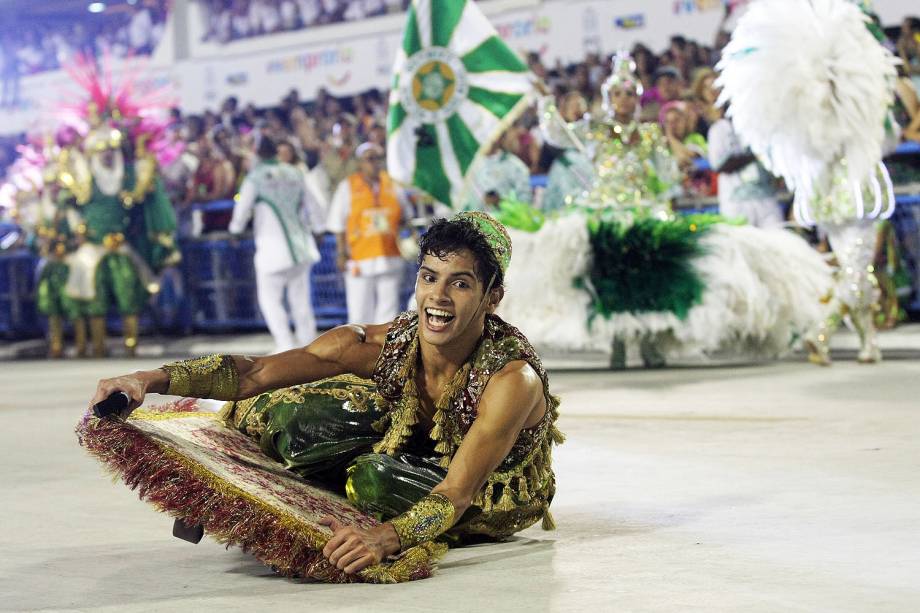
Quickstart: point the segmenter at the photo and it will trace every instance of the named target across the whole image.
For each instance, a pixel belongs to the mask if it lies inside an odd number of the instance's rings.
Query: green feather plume
[[[703,253],[699,239],[709,226],[722,220],[715,215],[685,217],[664,221],[650,218],[640,219],[628,226],[619,222],[595,217],[589,220],[589,231],[593,254],[593,262],[587,278],[580,280],[580,285],[593,293],[593,313],[607,318],[616,313],[662,311],[673,312],[678,318],[685,318],[690,308],[701,301],[705,285],[692,268],[692,260]]]

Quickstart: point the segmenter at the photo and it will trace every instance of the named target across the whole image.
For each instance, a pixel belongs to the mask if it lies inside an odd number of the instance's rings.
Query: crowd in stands
[[[252,141],[258,131],[282,143],[282,156],[302,166],[328,201],[340,181],[355,169],[354,150],[364,140],[385,144],[386,94],[374,89],[349,98],[337,98],[320,89],[313,101],[304,101],[294,89],[276,107],[263,109],[241,104],[234,97],[224,101],[220,109],[186,117],[175,111],[175,137],[187,143],[186,155],[163,173],[179,211],[196,203],[232,198],[251,160]],[[711,195],[713,182],[708,174],[693,171],[693,158],[705,157],[705,135],[709,125],[720,116],[715,106],[714,72],[711,68],[718,55],[715,50],[675,35],[669,48],[659,55],[639,44],[633,50],[644,86],[643,119],[658,122],[687,176],[688,194]],[[548,84],[570,119],[576,119],[587,111],[602,113],[600,89],[611,69],[611,59],[592,53],[582,64],[545,66],[538,53],[528,55],[529,67]],[[530,110],[510,130],[504,147],[522,159],[533,175],[545,174],[559,151],[542,141],[535,109]]]
[[[0,106],[8,107],[15,106],[18,100],[19,79],[24,76],[57,69],[64,65],[78,53],[89,56],[122,58],[152,53],[162,37],[169,3],[164,0],[149,0],[142,3],[119,5],[90,19],[45,21],[22,15],[12,15],[0,24],[0,75],[2,79],[2,98]]]
[[[174,196],[179,208],[203,201],[232,198],[247,167],[254,133],[259,130],[282,143],[282,156],[302,166],[328,200],[339,182],[355,169],[354,150],[363,141],[385,142],[386,93],[374,89],[349,98],[337,98],[320,89],[313,101],[304,101],[294,89],[275,108],[259,109],[230,98],[218,110],[183,117],[176,112],[176,137],[188,142],[186,162],[174,169],[167,169]],[[696,161],[706,158],[708,128],[723,116],[716,104],[715,66],[729,37],[721,30],[712,46],[673,36],[668,47],[658,54],[640,43],[631,50],[644,91],[641,100],[641,120],[658,123],[684,174],[684,196],[713,196],[717,185],[712,172]],[[588,55],[582,63],[547,65],[537,52],[526,57],[531,70],[545,82],[556,97],[563,114],[573,121],[586,112],[602,113],[601,85],[612,70],[612,58],[596,54]],[[546,174],[559,151],[543,141],[534,108],[511,127],[503,146],[523,161],[533,175]],[[905,19],[901,37],[890,44],[909,60],[899,83],[897,108],[904,138],[920,139],[920,108],[910,75],[912,64],[920,71],[916,37],[910,29],[915,22]],[[256,0],[216,1],[242,14],[245,7],[275,5],[278,11],[285,1]],[[322,16],[342,16],[344,11],[324,11],[349,4],[335,0],[289,3],[323,7]],[[378,11],[401,10],[401,5],[380,1],[362,3],[363,8]]]
[[[200,4],[205,11],[208,26],[205,39],[225,43],[235,40],[347,21],[351,21],[405,11],[410,2],[406,0],[200,0]]]
[[[205,13],[207,28],[205,39],[224,43],[242,39],[342,22],[357,21],[362,19],[403,12],[408,8],[411,0],[198,0]]]
[[[328,204],[338,183],[355,170],[354,150],[364,140],[384,144],[386,137],[386,92],[372,90],[351,97],[337,98],[321,88],[309,102],[294,89],[275,107],[260,109],[230,97],[218,109],[187,116],[178,109],[173,110],[172,138],[186,143],[185,154],[162,171],[172,199],[181,213],[190,210],[193,204],[233,198],[251,162],[255,134],[262,132],[281,144],[282,157],[300,166]],[[710,46],[675,35],[666,49],[658,53],[639,43],[631,50],[644,90],[641,99],[641,120],[658,123],[684,175],[683,192],[686,196],[713,196],[717,185],[712,172],[696,161],[706,158],[708,128],[723,115],[716,105],[715,66],[729,35],[722,30]],[[567,65],[558,62],[548,66],[537,52],[526,57],[531,70],[546,83],[567,119],[575,120],[587,112],[602,114],[601,86],[613,67],[611,57],[589,54],[583,62]],[[891,43],[906,59],[903,78],[899,81],[897,117],[905,137],[920,141],[920,108],[911,78],[920,74],[920,58],[917,54],[920,26],[911,31],[918,21],[905,20],[901,38]],[[546,174],[560,151],[543,142],[535,109],[531,110],[513,125],[502,142],[504,148],[521,159],[533,175]],[[254,0],[215,0],[218,7],[243,14],[254,6],[285,5],[286,1]],[[316,0],[290,4],[322,6],[321,16],[345,14],[335,8],[351,4],[337,0]],[[0,141],[0,164],[11,162],[8,152],[15,141]],[[379,2],[364,2],[363,7],[384,10],[401,3]],[[289,25],[299,23],[303,13],[295,11],[297,17]]]

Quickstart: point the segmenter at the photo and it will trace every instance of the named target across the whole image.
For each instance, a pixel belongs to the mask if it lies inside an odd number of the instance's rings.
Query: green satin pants
[[[258,440],[263,452],[306,479],[319,482],[346,495],[361,510],[385,520],[405,512],[444,479],[446,471],[438,465],[438,457],[426,444],[425,437],[416,437],[421,443],[395,456],[372,453],[372,446],[383,437],[374,424],[385,415],[378,409],[376,389],[372,383],[353,377],[341,377],[265,393],[253,398],[237,402],[228,410],[227,417],[240,430]]]
[[[80,306],[77,301],[67,296],[65,290],[69,273],[67,264],[54,260],[48,260],[43,267],[37,284],[36,295],[37,309],[46,316],[59,316],[69,320],[73,320],[81,317]]]

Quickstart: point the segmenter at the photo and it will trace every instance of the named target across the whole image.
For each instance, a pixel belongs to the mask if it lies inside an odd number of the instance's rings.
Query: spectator
[[[688,97],[688,105],[693,111],[697,118],[695,130],[701,134],[707,134],[710,127],[721,118],[721,113],[716,104],[719,94],[715,84],[717,75],[713,69],[707,66],[696,69],[694,74]]]
[[[329,202],[325,195],[324,186],[321,181],[319,174],[311,171],[300,155],[294,143],[289,140],[284,140],[278,143],[278,161],[292,165],[301,173],[306,191],[316,205],[316,209],[322,213],[323,221],[328,213]]]
[[[679,99],[681,95],[682,79],[679,71],[674,66],[666,65],[658,68],[654,75],[654,94],[648,102],[641,105],[641,121],[656,122],[663,105]]]
[[[297,0],[297,4],[299,12],[301,27],[307,27],[312,26],[318,23],[323,13],[323,9],[321,0]]]
[[[134,53],[149,55],[153,50],[154,45],[153,33],[154,21],[151,13],[148,8],[141,5],[131,17],[128,27],[128,40],[130,47]]]
[[[576,194],[590,188],[594,173],[593,163],[584,153],[576,149],[560,150],[554,157],[547,176],[547,188],[543,194],[541,208],[548,212],[562,209],[567,203],[567,197],[572,194]],[[573,123],[581,120],[587,112],[587,102],[581,92],[569,92],[562,100],[559,106],[560,114],[566,122]]]
[[[517,126],[510,126],[501,138],[492,148],[489,154],[479,160],[472,174],[468,195],[463,208],[472,211],[482,211],[494,213],[502,199],[514,199],[529,203],[532,199],[530,184],[530,173],[526,164],[517,156],[512,153],[519,144],[521,128]]]
[[[649,102],[654,95],[654,75],[657,68],[658,60],[649,48],[641,43],[637,43],[632,50],[631,55],[636,65],[636,73],[642,83],[644,94],[641,102],[643,105]]]
[[[682,171],[687,171],[692,167],[694,159],[706,157],[707,152],[707,143],[705,138],[697,132],[691,132],[688,123],[686,103],[678,101],[672,101],[664,105],[660,111],[659,122],[672,153]]]
[[[279,11],[281,26],[282,29],[288,31],[297,29],[299,26],[299,18],[297,4],[292,0],[282,0],[279,7]]]
[[[14,46],[9,38],[5,37],[0,42],[0,71],[2,71],[2,97],[0,100],[0,107],[15,107],[19,105],[20,69],[20,64],[19,57]]]
[[[335,191],[344,179],[357,171],[359,165],[356,159],[354,143],[354,129],[349,120],[344,118],[333,124],[328,138],[321,144],[320,163],[329,179],[331,191]]]
[[[23,40],[16,53],[19,59],[22,74],[33,74],[41,71],[43,66],[42,64],[43,56],[36,42],[35,30],[24,30],[23,36]]]
[[[390,321],[400,311],[399,290],[405,263],[400,254],[397,244],[399,230],[411,210],[411,205],[402,193],[398,193],[389,176],[384,170],[385,152],[377,145],[365,143],[356,149],[359,170],[351,174],[339,185],[332,202],[327,225],[328,230],[336,234],[338,268],[344,273],[348,314],[348,321],[353,323]]]
[[[346,0],[322,0],[323,13],[319,22],[325,24],[339,22],[344,20],[344,14],[347,9],[347,4]]]
[[[253,28],[248,4],[245,0],[235,0],[231,13],[231,40],[248,37],[257,34],[257,31]]]
[[[773,180],[748,149],[743,147],[729,119],[723,117],[711,127],[708,136],[710,165],[718,174],[718,187],[719,213],[730,218],[744,218],[751,225],[764,228],[779,227],[783,224],[782,210],[776,198]]]
[[[913,82],[915,91],[920,91],[920,18],[916,17],[906,17],[902,23],[900,34],[897,43],[897,52],[906,70],[908,75]]]
[[[198,139],[194,152],[199,160],[198,165],[188,189],[185,200],[187,203],[206,202],[231,198],[235,195],[235,174],[232,164],[220,150],[211,141],[208,137],[203,136]]]

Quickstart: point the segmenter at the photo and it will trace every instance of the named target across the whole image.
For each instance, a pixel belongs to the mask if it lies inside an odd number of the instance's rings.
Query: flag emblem
[[[422,50],[407,60],[405,85],[406,91],[400,92],[400,98],[406,101],[406,112],[425,123],[433,123],[445,120],[455,113],[460,105],[467,96],[469,86],[466,72],[460,59],[448,50],[436,47]]]
[[[477,155],[488,148],[531,102],[532,76],[521,58],[505,44],[473,0],[414,0],[409,10],[402,45],[396,57],[389,103],[387,155],[388,173],[397,181],[418,187],[445,204],[456,202],[462,195],[468,174]]]

